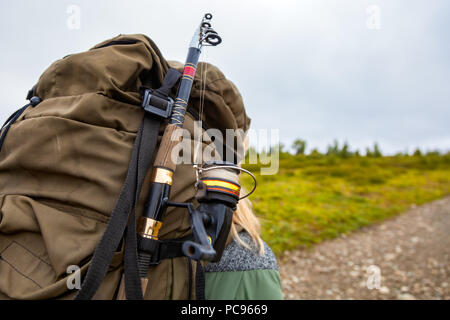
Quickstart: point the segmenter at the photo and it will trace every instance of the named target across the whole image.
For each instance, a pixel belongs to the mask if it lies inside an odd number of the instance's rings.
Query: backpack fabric
[[[144,35],[120,35],[96,46],[88,51],[67,56],[51,65],[41,76],[32,93],[41,99],[40,103],[22,108],[1,132],[3,143],[0,152],[0,299],[73,299],[78,291],[67,284],[73,282],[73,266],[79,267],[83,276],[88,271],[95,250],[105,230],[125,182],[136,140],[147,116],[141,106],[141,87],[159,88],[170,66],[154,43]],[[149,284],[144,299],[181,299],[196,298],[192,284],[195,280],[196,264],[183,257],[163,260],[148,270]],[[248,128],[250,121],[244,111],[242,99],[232,83],[220,75],[213,65],[203,80],[196,75],[192,96],[200,95],[199,90],[205,90],[215,97],[205,97],[209,105],[207,113],[225,112],[227,121],[217,128],[225,130],[226,126]],[[93,299],[116,299],[124,267],[124,249],[127,241],[121,241],[113,255],[105,277]],[[160,239],[176,239],[191,234],[188,212],[179,208],[169,208],[163,218]],[[180,164],[175,172],[170,201],[193,202],[195,173],[190,164]],[[136,213],[138,218],[142,211],[149,187],[150,167],[142,183],[142,191],[137,187]],[[184,127],[191,131],[199,109],[198,100],[188,107],[193,113],[187,114]],[[165,122],[159,127],[159,138],[163,133]],[[206,85],[198,85],[201,79]],[[176,87],[170,94],[176,95]]]

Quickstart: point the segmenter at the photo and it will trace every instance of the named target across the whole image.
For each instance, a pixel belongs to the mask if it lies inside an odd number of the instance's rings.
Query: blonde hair
[[[230,231],[232,238],[241,245],[245,247],[250,249],[249,245],[244,242],[239,236],[238,226],[245,230],[251,237],[254,244],[259,250],[259,254],[262,255],[264,254],[264,244],[262,240],[260,235],[261,231],[261,225],[259,220],[256,216],[253,211],[251,202],[248,198],[244,198],[238,202],[237,208],[233,216],[232,225]],[[248,137],[247,135],[244,141],[243,141],[245,153],[248,149]],[[241,196],[247,194],[246,190],[243,188],[241,188]]]
[[[246,248],[250,249],[249,245],[242,240],[239,236],[238,227],[239,226],[247,232],[251,237],[253,242],[258,249],[260,255],[264,255],[264,245],[260,235],[261,229],[261,225],[259,220],[253,212],[251,201],[247,198],[243,198],[245,199],[240,200],[238,204],[235,212],[232,219],[232,225],[230,231],[231,235],[235,241]],[[243,188],[240,194],[245,194],[246,192]]]

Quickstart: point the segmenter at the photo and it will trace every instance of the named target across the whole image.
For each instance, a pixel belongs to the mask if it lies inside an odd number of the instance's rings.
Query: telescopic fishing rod
[[[188,53],[175,101],[168,100],[166,105],[172,109],[168,124],[165,129],[154,163],[149,194],[144,209],[143,215],[138,224],[138,264],[143,292],[145,292],[148,282],[147,273],[159,239],[158,235],[162,225],[161,219],[169,206],[186,208],[190,215],[193,234],[193,238],[182,243],[182,251],[185,256],[195,260],[217,261],[221,256],[231,225],[232,216],[238,202],[240,193],[240,186],[237,181],[240,168],[233,164],[222,162],[207,163],[201,168],[196,168],[200,174],[196,186],[197,191],[196,198],[200,204],[197,209],[190,203],[175,203],[169,201],[173,175],[176,169],[176,165],[173,161],[171,156],[175,146],[181,141],[172,139],[173,133],[183,125],[190,94],[200,55],[203,46],[215,46],[221,43],[222,39],[211,27],[212,14],[207,13],[203,18],[193,37],[189,47]],[[152,100],[150,90],[144,97],[144,104]]]

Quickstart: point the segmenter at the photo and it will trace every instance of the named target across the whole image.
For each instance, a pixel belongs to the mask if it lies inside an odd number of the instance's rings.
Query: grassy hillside
[[[418,205],[450,194],[450,154],[444,155],[435,154],[410,156],[370,157],[353,155],[347,156],[313,154],[296,156],[285,153],[280,158],[280,169],[277,175],[267,176],[259,176],[259,165],[243,165],[257,175],[259,187],[251,197],[257,215],[261,218],[263,227],[263,237],[277,254],[303,246],[308,246],[384,219],[399,213],[413,205]],[[243,185],[249,188],[252,180],[243,176]]]

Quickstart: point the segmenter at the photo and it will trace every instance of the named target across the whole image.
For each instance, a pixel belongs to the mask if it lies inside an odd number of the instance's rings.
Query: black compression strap
[[[185,241],[191,240],[195,239],[192,234],[188,236],[183,238],[164,240],[158,240],[148,239],[138,236],[139,247],[142,251],[150,254],[151,256],[150,264],[159,264],[161,260],[174,258],[181,257],[185,256],[182,250],[182,246]]]
[[[80,290],[74,299],[79,300],[85,300],[92,299],[102,282],[106,274],[114,254],[123,236],[127,224],[130,220],[131,224],[128,226],[126,251],[125,256],[125,279],[126,295],[127,299],[143,299],[142,294],[139,277],[137,271],[137,259],[133,260],[136,254],[135,249],[136,243],[133,244],[133,236],[131,232],[136,232],[135,227],[135,216],[136,192],[142,184],[143,177],[145,176],[144,168],[150,166],[152,158],[156,145],[160,123],[158,119],[145,116],[143,120],[142,124],[136,137],[126,178],[115,207],[112,213],[105,231],[94,253],[87,273]],[[130,217],[130,212],[133,212]]]
[[[192,259],[188,258],[188,271],[189,275],[188,282],[188,300],[192,300],[192,292],[193,274]]]
[[[169,68],[169,69],[164,78],[161,87],[155,90],[157,92],[161,94],[165,97],[169,96],[170,91],[174,86],[181,76],[181,72],[173,68]]]
[[[196,273],[196,300],[205,300],[205,272],[203,267],[200,261],[197,262]]]

